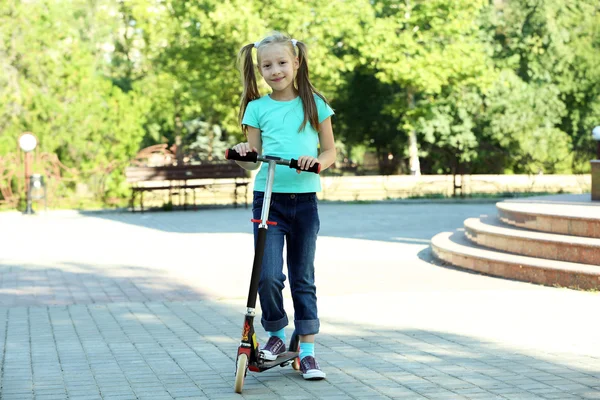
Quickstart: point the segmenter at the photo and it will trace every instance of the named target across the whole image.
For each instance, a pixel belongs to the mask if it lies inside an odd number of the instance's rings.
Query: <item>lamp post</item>
[[[24,213],[29,215],[34,213],[32,208],[31,199],[31,195],[30,180],[33,157],[32,151],[36,148],[37,144],[37,138],[33,134],[29,132],[24,132],[19,138],[19,145],[21,149],[25,154],[25,185],[27,204]]]
[[[597,141],[597,154],[596,156],[599,161],[600,159],[600,126],[596,126],[592,131],[592,136],[595,141]]]

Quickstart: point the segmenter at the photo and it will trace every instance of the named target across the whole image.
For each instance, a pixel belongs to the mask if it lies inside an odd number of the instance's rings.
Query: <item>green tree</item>
[[[271,1],[261,2],[204,0],[196,3],[169,2],[157,4],[152,15],[147,15],[147,10],[136,8],[133,2],[127,4],[123,26],[135,25],[143,42],[142,47],[150,62],[144,70],[146,75],[131,85],[141,96],[155,100],[148,117],[145,144],[162,140],[186,146],[186,137],[191,137],[185,128],[192,121],[201,120],[211,125],[219,125],[223,131],[222,139],[232,141],[242,139],[237,119],[237,110],[242,89],[236,63],[238,50],[247,43],[256,41],[273,30],[281,30],[308,44],[311,75],[314,82],[329,98],[335,98],[338,88],[343,82],[342,74],[352,68],[358,61],[350,53],[357,47],[356,42],[363,37],[360,20],[370,6],[368,1],[349,3],[344,1],[322,2]],[[117,81],[128,81],[127,69],[114,71],[118,76]],[[115,47],[115,53],[132,47],[133,39]],[[119,60],[130,60],[130,56],[120,55]],[[269,90],[263,85],[263,94]]]
[[[544,113],[547,118],[540,122],[544,129],[549,129],[557,135],[557,130],[570,136],[569,149],[562,158],[571,160],[573,170],[578,171],[589,169],[589,161],[593,151],[590,134],[591,129],[600,119],[598,104],[600,100],[600,39],[600,13],[597,2],[593,0],[580,0],[573,2],[564,2],[556,0],[527,0],[519,2],[496,1],[482,24],[482,29],[488,32],[494,51],[495,64],[502,69],[511,69],[537,95],[545,96],[544,100],[553,104],[554,114]]]
[[[374,1],[374,8],[376,17],[361,50],[361,54],[382,82],[396,84],[404,89],[404,96],[397,98],[395,102],[387,108],[388,112],[399,119],[398,130],[408,136],[409,167],[412,174],[420,174],[417,122],[445,88],[459,87],[472,84],[477,85],[489,68],[487,55],[484,47],[478,37],[477,17],[484,6],[484,1],[454,0],[406,0],[402,2],[392,1]]]
[[[430,109],[427,116],[420,119],[419,129],[424,133],[424,142],[429,145],[429,152],[438,156],[430,158],[433,173],[569,173],[571,164],[571,156],[569,151],[570,137],[555,127],[565,111],[564,104],[557,99],[556,92],[550,87],[537,88],[524,82],[510,70],[505,70],[499,74],[492,85],[484,91],[477,87],[464,87],[462,91],[454,90],[445,97],[440,97]]]
[[[38,136],[41,151],[57,154],[63,163],[80,171],[85,177],[111,162],[123,164],[134,155],[143,132],[141,124],[147,103],[143,100],[123,92],[97,72],[103,59],[101,50],[106,38],[101,34],[106,28],[103,24],[101,7],[82,2],[66,1],[43,3],[18,2],[9,4],[0,17],[1,35],[0,40],[4,66],[10,73],[6,78],[8,85],[0,89],[0,109],[10,113],[3,118],[4,127],[2,144],[4,151],[12,151],[15,147],[10,145],[22,131],[31,131]],[[119,192],[120,183],[118,178],[110,184],[110,190]]]
[[[348,73],[343,83],[338,89],[336,98],[332,105],[336,113],[334,120],[335,132],[336,136],[342,139],[349,157],[354,158],[352,149],[356,147],[365,147],[375,149],[379,164],[379,171],[384,174],[396,174],[400,166],[401,157],[388,158],[390,154],[395,155],[402,154],[407,143],[405,135],[398,134],[399,119],[388,113],[383,112],[389,105],[395,103],[398,96],[404,95],[404,91],[396,85],[383,83],[376,78],[367,67],[359,67],[353,71]]]

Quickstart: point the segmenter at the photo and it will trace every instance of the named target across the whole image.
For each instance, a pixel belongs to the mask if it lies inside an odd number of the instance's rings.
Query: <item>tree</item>
[[[469,84],[477,81],[488,69],[486,53],[477,36],[477,16],[484,5],[484,1],[454,0],[407,0],[400,2],[384,0],[374,2],[376,17],[361,52],[381,82],[397,84],[404,89],[405,97],[397,99],[388,111],[400,119],[399,129],[408,134],[410,169],[412,174],[420,174],[418,150],[417,122],[430,102],[434,101],[444,88]]]
[[[455,89],[446,97],[440,98],[432,106],[427,117],[419,120],[420,129],[424,134],[424,141],[431,146],[430,152],[439,155],[433,158],[432,171],[436,173],[537,173],[541,172],[554,173],[570,172],[571,158],[569,151],[570,137],[555,127],[565,111],[565,106],[557,98],[551,87],[537,88],[524,82],[510,70],[504,70],[497,77],[492,85],[484,91],[476,87],[464,87],[462,93]]]
[[[56,153],[64,164],[78,169],[84,177],[110,162],[123,163],[134,155],[143,132],[141,124],[147,102],[132,95],[127,94],[97,73],[103,55],[98,50],[106,39],[99,28],[102,11],[94,5],[66,0],[61,2],[41,3],[35,2],[11,3],[0,17],[1,35],[0,46],[4,67],[9,73],[6,78],[7,85],[0,89],[0,108],[11,114],[4,116],[3,139],[0,150],[6,152],[15,149],[10,145],[22,131],[33,131],[39,139],[41,151]],[[110,184],[110,190],[118,190],[120,183],[118,178]]]
[[[494,56],[495,63],[499,68],[511,70],[536,93],[543,96],[546,101],[563,105],[553,107],[556,113],[552,115],[546,114],[550,127],[556,136],[558,130],[570,136],[568,154],[572,153],[572,167],[576,172],[589,169],[589,160],[593,151],[590,135],[591,128],[600,120],[600,98],[600,68],[600,32],[598,28],[600,21],[600,11],[595,0],[581,0],[574,2],[564,2],[556,0],[528,0],[519,2],[507,1],[497,1],[488,14],[482,25],[495,49]]]
[[[339,87],[337,96],[332,105],[336,111],[335,122],[335,135],[342,138],[349,156],[352,156],[352,148],[358,146],[364,146],[375,149],[378,159],[380,172],[384,174],[396,174],[401,161],[400,157],[395,157],[390,160],[388,155],[401,154],[406,145],[406,136],[398,134],[398,127],[399,120],[388,113],[383,112],[390,104],[394,104],[399,93],[404,93],[397,85],[383,83],[376,78],[367,67],[360,67],[348,73],[344,80],[344,84]]]

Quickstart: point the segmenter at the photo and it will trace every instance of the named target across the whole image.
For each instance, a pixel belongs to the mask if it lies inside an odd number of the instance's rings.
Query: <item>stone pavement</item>
[[[539,286],[479,275],[437,265],[431,258],[428,240],[438,232],[457,229],[466,218],[495,213],[494,204],[322,204],[316,271],[322,329],[317,338],[317,356],[329,379],[307,383],[290,367],[248,374],[242,396],[233,393],[234,361],[241,331],[253,252],[249,209],[207,209],[196,211],[147,214],[54,212],[34,216],[0,213],[0,396],[1,400],[104,399],[596,399],[600,398],[600,323],[596,317],[600,304],[600,294]],[[265,339],[262,329],[257,325],[259,340]],[[286,309],[293,315],[289,296]]]

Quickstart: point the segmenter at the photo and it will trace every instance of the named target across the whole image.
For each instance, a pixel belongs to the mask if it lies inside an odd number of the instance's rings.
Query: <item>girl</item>
[[[260,41],[244,46],[239,55],[244,89],[239,114],[242,129],[248,141],[232,147],[243,157],[249,151],[290,159],[297,159],[300,167],[305,170],[319,162],[322,171],[334,163],[336,154],[331,121],[332,110],[325,99],[310,83],[305,44],[276,32]],[[278,223],[268,228],[258,292],[262,311],[261,323],[269,336],[266,346],[261,351],[267,360],[276,360],[277,355],[286,351],[284,329],[288,324],[288,318],[283,306],[282,292],[286,277],[283,272],[283,258],[284,238],[287,246],[287,264],[294,309],[294,323],[296,332],[300,338],[300,367],[305,379],[322,379],[326,376],[315,359],[314,339],[319,330],[314,277],[314,261],[317,235],[320,225],[317,208],[316,192],[321,190],[319,175],[312,173],[298,171],[278,165],[276,169],[269,220]],[[237,162],[247,170],[260,169],[256,176],[254,185],[253,218],[260,219],[267,173],[266,164],[263,169],[259,163]],[[258,71],[273,92],[265,96],[259,97],[252,52],[257,49]],[[255,224],[255,241],[258,230]]]

